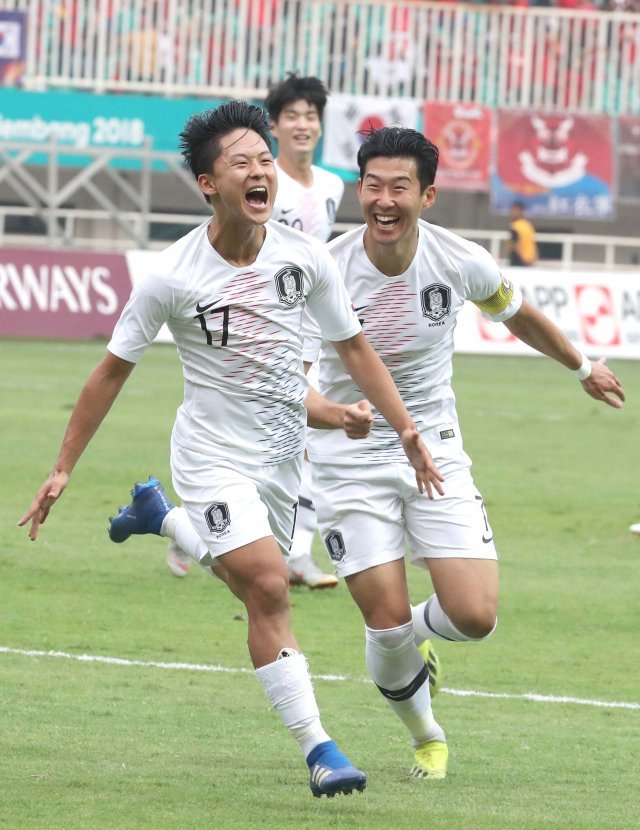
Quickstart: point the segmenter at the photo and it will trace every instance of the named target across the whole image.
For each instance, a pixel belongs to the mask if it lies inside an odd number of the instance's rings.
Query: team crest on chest
[[[421,304],[423,316],[435,321],[439,321],[448,316],[451,310],[451,288],[442,284],[434,283],[421,290]]]
[[[343,536],[339,531],[330,531],[325,538],[325,544],[332,562],[339,562],[343,560],[346,552]]]
[[[206,509],[204,514],[209,530],[213,533],[221,533],[230,525],[230,511],[227,503],[219,502],[214,502]]]
[[[298,304],[303,297],[303,275],[300,268],[294,266],[290,266],[280,270],[275,276],[275,283],[279,299],[288,307],[293,307]]]

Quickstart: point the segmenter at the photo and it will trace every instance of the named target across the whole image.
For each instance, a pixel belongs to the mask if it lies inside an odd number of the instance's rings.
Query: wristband
[[[592,367],[591,362],[587,356],[583,354],[581,354],[582,360],[580,367],[576,370],[572,370],[573,372],[580,381],[584,381],[591,375],[592,371]]]

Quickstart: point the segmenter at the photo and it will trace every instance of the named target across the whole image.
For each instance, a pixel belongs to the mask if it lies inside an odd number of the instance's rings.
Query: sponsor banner
[[[439,161],[436,183],[439,189],[463,191],[489,191],[489,155],[492,113],[489,108],[467,104],[426,103],[423,108],[423,132],[439,149]]]
[[[521,288],[526,299],[553,321],[568,337],[576,347],[591,357],[631,358],[640,360],[640,284],[636,273],[606,272],[569,272],[526,268],[506,269],[503,274]],[[455,333],[455,349],[460,352],[503,354],[539,354],[512,336],[503,324],[493,322],[482,316],[476,306],[468,302],[461,311]]]
[[[20,336],[32,338],[82,339],[109,338],[134,283],[151,273],[161,252],[131,251],[124,254],[112,254],[4,249],[0,253],[0,336]],[[603,273],[555,271],[530,268],[507,269],[503,273],[521,288],[526,299],[553,321],[580,350],[593,357],[640,358],[640,284],[635,273],[608,272]],[[497,354],[538,354],[511,335],[503,324],[493,322],[484,317],[473,303],[467,301],[460,312],[455,332],[455,348],[457,352]],[[165,325],[158,336],[157,342],[171,342],[171,335]]]
[[[3,248],[0,252],[0,335],[36,338],[79,339],[108,338],[130,293],[131,281],[125,255]]]
[[[362,142],[361,132],[385,126],[400,126],[418,129],[419,110],[417,101],[410,99],[397,99],[369,96],[331,95],[324,113],[322,164],[333,169],[354,172],[358,170],[356,160],[358,150]]]
[[[640,202],[640,117],[626,116],[619,116],[618,123],[617,159],[618,175],[618,197],[620,201],[633,202]]]
[[[499,213],[507,213],[512,200],[524,201],[526,213],[531,217],[562,217],[589,220],[609,219],[614,217],[613,156],[612,121],[606,116],[562,115],[499,110],[498,115],[498,132],[491,188],[492,209]]]
[[[26,42],[26,15],[22,12],[0,11],[0,86],[21,86],[24,70],[24,65]]]

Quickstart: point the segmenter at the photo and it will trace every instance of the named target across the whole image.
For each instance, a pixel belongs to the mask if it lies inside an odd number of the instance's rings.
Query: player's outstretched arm
[[[574,372],[590,370],[590,374],[584,378],[579,377],[583,387],[588,394],[614,408],[621,408],[625,399],[624,391],[620,382],[603,359],[589,365],[581,353],[558,327],[542,313],[525,300],[517,313],[503,323],[509,331],[529,346],[554,359]]]
[[[46,520],[52,507],[62,494],[68,483],[72,470],[109,410],[135,365],[108,353],[92,373],[83,387],[68,424],[58,457],[50,474],[39,489],[28,510],[17,524],[22,527],[31,520],[29,537],[33,542],[37,537],[39,528]]]
[[[444,492],[441,482],[445,480],[438,470],[429,451],[420,436],[412,419],[407,411],[390,374],[363,334],[360,333],[346,340],[332,342],[345,367],[358,386],[400,436],[403,448],[415,471],[417,484],[420,492],[425,492],[432,499],[434,488],[441,496]]]

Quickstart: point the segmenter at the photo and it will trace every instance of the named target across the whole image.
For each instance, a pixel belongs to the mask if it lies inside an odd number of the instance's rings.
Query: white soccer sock
[[[305,758],[320,743],[331,739],[321,725],[319,713],[305,656],[290,649],[283,649],[282,655],[286,652],[286,656],[281,656],[274,662],[255,670],[256,675],[273,707],[277,711],[285,725],[299,744]]]
[[[162,524],[160,534],[173,539],[180,548],[191,556],[196,562],[200,563],[201,559],[209,552],[205,543],[197,533],[193,527],[184,508],[182,507],[174,507],[165,517]]]
[[[427,601],[412,607],[412,617],[415,641],[417,645],[428,639],[437,639],[456,642],[479,641],[491,635],[496,625],[485,637],[477,638],[469,637],[458,630],[443,610],[435,593]]]
[[[415,747],[429,740],[445,740],[444,733],[432,714],[428,674],[424,660],[414,641],[413,624],[410,622],[404,625],[389,629],[377,630],[366,627],[366,640],[365,655],[371,677],[393,710],[410,732]]]

